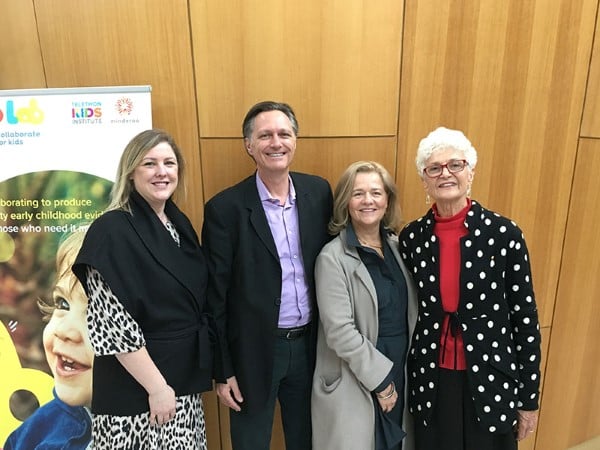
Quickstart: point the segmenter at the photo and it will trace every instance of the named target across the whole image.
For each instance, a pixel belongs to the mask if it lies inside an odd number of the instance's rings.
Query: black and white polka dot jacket
[[[465,222],[469,233],[461,239],[460,301],[456,315],[463,334],[469,386],[479,421],[490,432],[508,433],[516,422],[517,409],[536,410],[538,406],[540,375],[540,335],[538,317],[532,284],[528,252],[522,232],[514,222],[482,207],[473,200]],[[401,232],[399,242],[401,255],[412,274],[418,293],[418,317],[407,362],[410,410],[416,418],[426,425],[435,406],[437,384],[441,326],[444,318],[439,287],[439,242],[433,233],[434,217],[431,209],[427,215],[407,225]]]

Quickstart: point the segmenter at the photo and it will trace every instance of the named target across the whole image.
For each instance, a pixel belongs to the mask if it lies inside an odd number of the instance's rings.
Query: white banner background
[[[96,175],[114,181],[117,162],[126,143],[138,132],[152,127],[150,86],[131,86],[124,87],[73,88],[0,91],[0,181],[25,173],[46,170],[72,170]]]
[[[100,214],[108,202],[108,193],[115,176],[119,158],[127,142],[139,132],[152,127],[150,86],[124,86],[112,87],[21,90],[0,91],[0,321],[0,450],[11,432],[19,427],[21,448],[37,448],[44,438],[40,429],[44,422],[50,431],[53,424],[38,420],[28,427],[20,428],[26,406],[31,400],[15,392],[29,391],[41,405],[51,401],[54,382],[44,355],[49,351],[42,344],[42,333],[46,325],[37,306],[37,299],[51,299],[56,277],[56,253],[60,240],[70,232],[79,229],[79,225]]]

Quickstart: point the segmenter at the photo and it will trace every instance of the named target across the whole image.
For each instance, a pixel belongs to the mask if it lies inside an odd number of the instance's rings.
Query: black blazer
[[[273,361],[274,332],[278,325],[281,290],[281,269],[276,247],[259,197],[255,174],[214,196],[205,206],[202,240],[208,262],[210,275],[208,301],[219,332],[219,349],[216,353],[215,378],[217,382],[223,382],[234,374],[244,397],[244,410],[251,412],[260,409],[266,402],[271,381]],[[314,290],[314,264],[317,256],[324,244],[328,241],[327,226],[332,210],[332,198],[331,189],[327,181],[317,176],[291,172],[291,176],[296,192],[300,237],[305,272],[312,296],[313,314],[313,324],[318,320]]]

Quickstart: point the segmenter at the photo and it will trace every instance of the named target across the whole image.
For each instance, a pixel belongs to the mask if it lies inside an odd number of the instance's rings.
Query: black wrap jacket
[[[109,211],[94,221],[88,230],[80,252],[72,269],[86,289],[86,266],[91,266],[98,270],[114,294],[141,328],[150,356],[177,396],[211,390],[212,359],[210,322],[205,312],[208,273],[206,263],[195,231],[188,219],[170,199],[165,206],[165,212],[179,233],[180,248],[149,205],[137,192],[133,192],[130,199],[132,213],[120,210]],[[94,361],[92,413],[122,415],[134,415],[148,410],[148,393],[125,369],[113,355],[96,356]]]

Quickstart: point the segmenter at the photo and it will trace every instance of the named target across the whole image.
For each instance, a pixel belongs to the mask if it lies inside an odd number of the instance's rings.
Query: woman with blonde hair
[[[89,298],[88,321],[90,339],[95,351],[92,404],[94,449],[155,449],[164,448],[207,449],[201,393],[211,389],[212,359],[208,318],[206,312],[207,266],[195,231],[186,215],[175,204],[171,197],[181,189],[184,164],[182,155],[172,137],[162,130],[153,129],[141,132],[128,143],[121,157],[108,211],[92,223],[73,267]]]
[[[318,333],[316,367],[313,380],[312,402],[313,446],[316,450],[399,450],[406,432],[411,433],[402,420],[409,418],[404,413],[404,371],[406,354],[416,311],[414,288],[398,252],[397,233],[400,221],[396,190],[393,180],[385,168],[376,162],[359,161],[350,165],[340,179],[334,193],[334,212],[328,230],[336,237],[323,248],[317,259],[315,274],[320,319]]]

